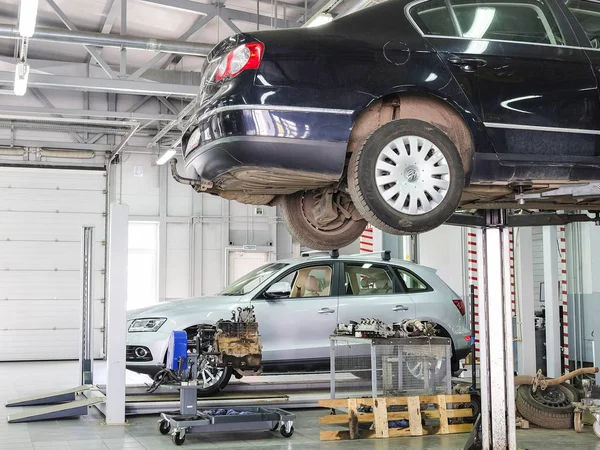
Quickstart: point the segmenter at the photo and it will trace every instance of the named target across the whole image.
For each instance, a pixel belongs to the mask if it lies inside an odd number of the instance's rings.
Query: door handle
[[[466,72],[474,72],[477,68],[486,66],[488,61],[478,58],[473,58],[452,56],[448,59],[449,63],[450,63],[459,67]]]
[[[393,309],[393,311],[408,311],[409,309],[409,308],[403,305],[396,305]]]
[[[316,312],[318,312],[318,314],[330,314],[335,312],[335,310],[330,308],[322,308]]]

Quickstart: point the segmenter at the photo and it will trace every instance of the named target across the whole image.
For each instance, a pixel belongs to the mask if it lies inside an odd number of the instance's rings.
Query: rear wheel
[[[386,232],[394,234],[405,234],[426,232],[443,224],[455,211],[459,204],[465,180],[463,165],[457,149],[450,139],[438,128],[426,122],[410,119],[404,119],[386,123],[374,132],[365,142],[362,148],[353,153],[348,166],[348,186],[351,197],[361,215],[370,223]]]
[[[304,245],[315,250],[329,250],[342,248],[350,244],[360,237],[367,223],[356,210],[349,195],[339,190],[332,188],[326,188],[318,190],[304,191],[284,196],[282,203],[282,213],[284,222],[289,232]]]

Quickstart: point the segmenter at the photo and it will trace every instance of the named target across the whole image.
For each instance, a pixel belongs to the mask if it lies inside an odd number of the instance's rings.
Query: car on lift
[[[306,246],[316,249],[339,248],[355,240],[369,223],[391,234],[423,233],[445,223],[456,210],[494,209],[599,210],[600,203],[590,184],[583,196],[575,196],[571,185],[600,179],[600,105],[597,76],[600,71],[600,3],[582,0],[390,0],[314,28],[284,29],[237,34],[220,42],[206,58],[196,111],[184,127],[182,146],[186,176],[195,189],[249,204],[280,205],[288,230]]]
[[[263,347],[262,360],[265,371],[329,368],[329,337],[339,323],[347,323],[365,318],[376,318],[387,324],[402,322],[405,318],[437,323],[438,335],[452,339],[452,371],[458,371],[458,362],[470,352],[470,331],[467,326],[464,302],[436,274],[434,269],[401,260],[383,260],[379,255],[341,256],[311,256],[267,264],[249,273],[233,283],[216,296],[176,300],[128,312],[126,358],[127,369],[154,377],[165,365],[169,337],[173,330],[185,330],[192,346],[199,326],[214,325],[219,319],[229,319],[238,308],[253,306]],[[232,374],[231,368],[216,367],[208,360],[197,363],[202,369],[198,379],[204,383],[199,395],[211,395],[226,386]],[[422,376],[421,362],[406,362],[407,370],[416,377]]]

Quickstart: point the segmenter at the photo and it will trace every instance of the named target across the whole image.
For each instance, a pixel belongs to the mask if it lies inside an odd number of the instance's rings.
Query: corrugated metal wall
[[[0,361],[75,359],[79,354],[80,325],[81,247],[82,225],[95,225],[94,268],[94,300],[95,356],[102,356],[104,317],[105,219],[105,199],[106,177],[104,172],[0,167],[0,325]]]

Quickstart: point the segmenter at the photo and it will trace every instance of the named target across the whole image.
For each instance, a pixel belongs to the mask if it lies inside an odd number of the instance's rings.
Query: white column
[[[532,229],[528,227],[523,227],[516,230],[516,247],[515,255],[517,286],[517,335],[519,339],[517,343],[518,349],[518,373],[521,375],[533,375],[536,371],[535,319],[534,299],[533,262]]]
[[[380,252],[384,250],[383,247],[383,232],[377,228],[373,227],[373,252]]]
[[[561,376],[561,360],[560,347],[561,343],[559,309],[558,274],[558,252],[556,226],[545,226],[543,229],[543,247],[544,269],[544,299],[546,326],[546,346],[547,376],[553,378]]]
[[[488,436],[489,441],[484,443],[484,448],[493,448],[493,450],[516,450],[516,439],[514,427],[514,369],[512,345],[512,306],[509,298],[505,295],[508,272],[504,266],[507,262],[505,257],[508,238],[507,230],[491,228],[486,231],[484,251],[485,301],[479,307],[486,325],[480,330],[482,375],[482,392],[485,388],[489,395],[484,403],[482,396],[482,414],[489,417]],[[489,369],[489,380],[484,384],[485,373],[484,368]],[[481,423],[485,430],[486,423]]]
[[[126,337],[127,268],[128,262],[128,225],[129,209],[127,205],[111,203],[109,213],[108,246],[108,278],[107,313],[107,353],[106,424],[111,425],[125,424],[125,389],[126,369],[125,365]]]

